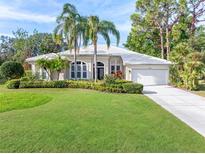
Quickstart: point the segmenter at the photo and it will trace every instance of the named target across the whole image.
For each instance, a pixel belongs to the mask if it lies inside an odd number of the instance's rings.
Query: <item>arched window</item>
[[[75,78],[80,79],[87,79],[87,66],[85,62],[77,61],[76,64],[77,70],[76,68],[77,74],[76,72],[77,77]],[[74,79],[75,77],[75,66],[73,61],[71,64],[71,78]]]

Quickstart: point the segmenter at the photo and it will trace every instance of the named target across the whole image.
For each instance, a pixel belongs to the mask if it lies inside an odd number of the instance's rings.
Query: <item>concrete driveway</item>
[[[144,94],[153,100],[158,104],[177,117],[188,125],[199,133],[205,137],[205,98],[177,88],[174,88],[170,86],[145,86],[144,89]]]

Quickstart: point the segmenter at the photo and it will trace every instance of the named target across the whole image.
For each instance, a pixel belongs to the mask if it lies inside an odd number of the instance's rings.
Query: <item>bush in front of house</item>
[[[132,83],[132,81],[130,81],[124,80],[114,75],[105,75],[104,85],[105,84],[109,84],[107,85],[112,84],[119,84],[128,83]]]
[[[94,88],[95,86],[96,85],[99,83],[95,83],[91,81],[84,81],[80,80],[76,81],[72,80],[68,80],[67,83],[68,83],[68,87],[71,88],[76,88],[91,89],[96,89]]]
[[[117,79],[115,76],[111,75],[105,75],[105,76],[104,80],[105,78],[104,83],[107,84],[115,84]]]
[[[99,91],[115,93],[125,93],[140,94],[142,93],[143,87],[141,84],[133,83],[132,82],[120,81],[119,82],[115,84],[97,83],[90,81],[75,81],[71,80],[65,81],[45,81],[41,80],[37,81],[36,80],[30,81],[24,81],[20,80],[20,83],[19,88],[78,88],[87,89],[91,89]]]
[[[53,81],[54,85],[54,88],[68,88],[68,82],[66,81],[61,80],[63,81],[58,80],[60,81]]]
[[[124,90],[126,93],[137,94],[141,94],[143,90],[143,85],[142,84],[134,83],[124,83],[126,84],[122,84],[122,86]]]
[[[24,74],[24,69],[23,67],[20,63],[12,61],[6,61],[8,62],[4,62],[1,66],[0,69],[0,73],[4,78],[8,80],[13,79],[17,79],[23,76]]]
[[[6,80],[3,76],[3,74],[2,76],[0,71],[0,85],[5,83],[6,81]]]
[[[31,81],[21,81],[20,84],[19,88],[68,88],[68,84],[67,81],[46,81],[40,80],[38,81],[35,80]]]
[[[8,89],[18,89],[20,84],[20,80],[18,79],[12,79],[14,80],[9,80],[6,85]]]

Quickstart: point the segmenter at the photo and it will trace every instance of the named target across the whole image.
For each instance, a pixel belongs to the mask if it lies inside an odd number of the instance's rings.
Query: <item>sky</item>
[[[135,4],[136,0],[0,0],[0,35],[5,35],[12,36],[12,31],[14,31],[18,28],[22,28],[26,30],[31,34],[35,28],[40,32],[53,32],[53,30],[56,25],[55,21],[57,16],[62,12],[63,4],[68,3],[75,5],[81,15],[86,16],[92,15],[96,15],[100,17],[100,19],[113,21],[120,32],[121,38],[120,43],[121,45],[126,42],[127,36],[131,28],[130,16],[135,10]],[[115,43],[115,39],[112,37],[112,43]],[[98,43],[104,43],[101,38]]]

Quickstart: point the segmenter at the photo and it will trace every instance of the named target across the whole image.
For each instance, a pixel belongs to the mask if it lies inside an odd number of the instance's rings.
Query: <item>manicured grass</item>
[[[205,152],[205,138],[201,136],[189,127],[160,107],[143,95],[117,94],[110,94],[87,90],[73,89],[30,89],[10,90],[0,87],[0,93],[17,96],[27,93],[28,95],[33,94],[38,94],[48,96],[53,99],[46,104],[31,108],[0,113],[0,152]]]
[[[29,108],[44,104],[50,101],[51,99],[51,97],[45,96],[40,94],[26,93],[21,93],[15,92],[17,93],[0,93],[0,103],[1,109],[0,107],[0,112],[3,112],[13,110],[27,108]]]

